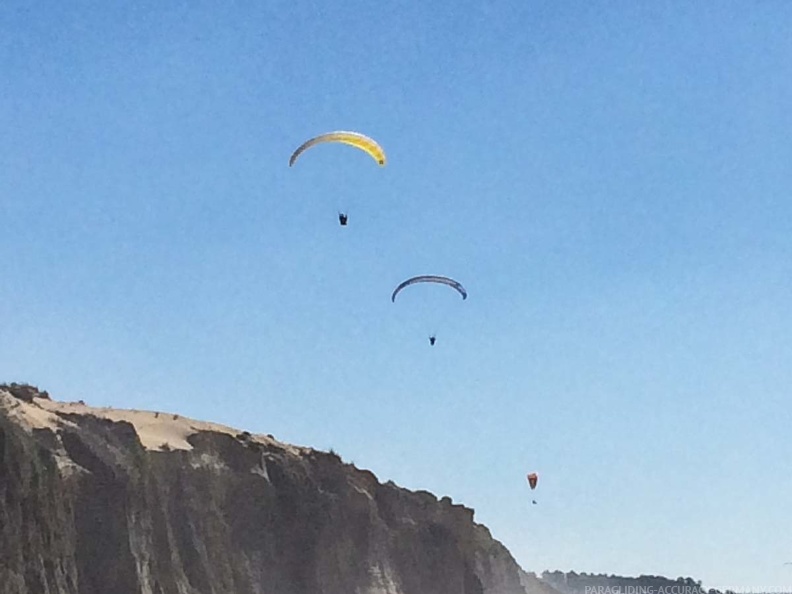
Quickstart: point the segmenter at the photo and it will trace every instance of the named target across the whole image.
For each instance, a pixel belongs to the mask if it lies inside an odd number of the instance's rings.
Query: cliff
[[[337,455],[282,443],[267,435],[257,435],[164,413],[93,408],[81,403],[58,403],[31,386],[0,385],[0,594],[548,594],[545,588],[533,588],[507,550],[473,519],[473,510],[425,492],[412,492],[389,482],[382,485],[372,473],[344,463]]]

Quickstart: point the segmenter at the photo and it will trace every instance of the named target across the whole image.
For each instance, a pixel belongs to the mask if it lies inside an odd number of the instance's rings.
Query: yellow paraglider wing
[[[364,151],[368,154],[381,166],[386,165],[386,156],[381,146],[371,138],[359,133],[347,131],[337,131],[320,135],[308,140],[295,150],[290,159],[289,166],[293,166],[299,156],[308,149],[316,145],[328,142],[335,142],[349,145]]]

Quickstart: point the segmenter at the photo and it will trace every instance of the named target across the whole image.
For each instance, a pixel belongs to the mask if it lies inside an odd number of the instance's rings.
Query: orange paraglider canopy
[[[535,489],[536,486],[538,481],[538,474],[536,473],[530,473],[527,475],[527,479],[531,489]]]

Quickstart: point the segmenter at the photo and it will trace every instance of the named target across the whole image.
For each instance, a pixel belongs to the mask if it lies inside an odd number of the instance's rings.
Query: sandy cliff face
[[[520,580],[520,569],[506,549],[484,527],[473,522],[472,510],[425,492],[415,492],[379,482],[373,474],[343,463],[336,455],[281,443],[268,436],[254,435],[169,414],[92,408],[80,403],[59,403],[33,389],[10,385],[0,389],[0,594],[524,594],[532,589]]]

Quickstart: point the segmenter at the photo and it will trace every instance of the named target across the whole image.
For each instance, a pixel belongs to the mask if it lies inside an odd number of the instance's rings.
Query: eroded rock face
[[[488,529],[473,522],[473,511],[426,492],[412,492],[390,483],[381,484],[371,472],[357,469],[334,454],[282,444],[274,439],[194,422],[173,415],[130,411],[126,422],[124,412],[32,399],[20,399],[0,388],[0,594],[527,594],[535,594],[520,581],[520,570],[508,551],[490,536]]]

